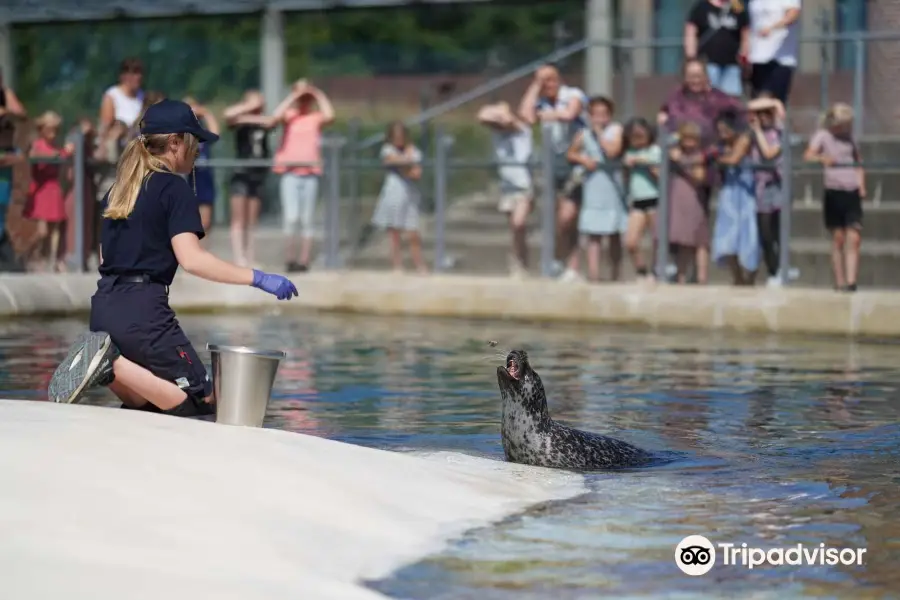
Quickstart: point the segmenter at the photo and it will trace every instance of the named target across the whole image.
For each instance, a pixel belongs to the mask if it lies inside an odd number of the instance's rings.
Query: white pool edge
[[[355,446],[322,438],[272,430],[240,428],[109,408],[0,400],[0,589],[1,597],[86,599],[155,598],[309,598],[360,600],[383,597],[360,583],[381,578],[438,551],[470,529],[491,524],[541,502],[571,497],[586,491],[582,476],[454,454],[441,454],[427,458]]]

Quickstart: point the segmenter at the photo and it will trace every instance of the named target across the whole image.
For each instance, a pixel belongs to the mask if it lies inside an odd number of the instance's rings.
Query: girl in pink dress
[[[30,259],[34,260],[41,271],[46,264],[54,263],[55,270],[64,271],[64,265],[58,260],[61,234],[67,218],[64,197],[60,180],[63,165],[43,162],[36,162],[31,165],[31,180],[28,192],[28,200],[23,213],[26,218],[36,220],[38,224],[37,237],[28,253]],[[35,124],[38,136],[31,146],[29,156],[33,158],[68,158],[74,150],[73,144],[68,144],[64,147],[59,147],[57,139],[62,119],[56,112],[48,111],[35,120]]]

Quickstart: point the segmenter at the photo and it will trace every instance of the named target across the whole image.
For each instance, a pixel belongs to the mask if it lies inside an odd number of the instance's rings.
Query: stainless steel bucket
[[[208,344],[207,348],[211,354],[213,384],[216,401],[216,423],[255,427],[261,427],[265,416],[275,377],[281,361],[286,356],[283,351],[261,350],[238,346],[224,346]]]

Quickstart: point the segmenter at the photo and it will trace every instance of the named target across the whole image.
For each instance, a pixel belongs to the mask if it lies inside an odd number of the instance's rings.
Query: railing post
[[[636,94],[636,75],[634,61],[634,55],[635,51],[633,45],[625,46],[620,45],[620,55],[623,62],[623,84],[625,116],[629,119],[635,116]]]
[[[790,264],[790,251],[792,223],[793,179],[793,147],[791,130],[790,109],[786,108],[784,132],[784,139],[782,143],[782,189],[783,199],[780,213],[779,232],[779,275],[782,285],[787,285],[795,277]]]
[[[854,44],[855,53],[854,57],[855,61],[853,87],[853,107],[854,111],[853,132],[854,139],[860,140],[865,130],[864,124],[865,110],[865,80],[866,58],[865,53],[866,47],[865,40],[860,37],[856,37]]]
[[[832,71],[829,53],[829,43],[820,40],[819,45],[821,62],[820,67],[820,108],[823,113],[827,109],[829,104],[829,79]],[[828,13],[823,7],[820,11],[819,21],[821,26],[823,35],[828,35],[830,32],[830,22]]]
[[[434,225],[435,229],[434,248],[434,272],[441,272],[446,264],[445,231],[448,155],[451,142],[445,135],[442,127],[438,125],[435,130],[433,149],[434,163]]]
[[[340,261],[339,252],[341,235],[340,230],[340,158],[341,150],[344,144],[344,139],[331,139],[328,146],[329,154],[327,207],[326,211],[326,228],[327,232],[326,247],[326,269],[340,269]]]
[[[361,208],[360,197],[360,168],[359,164],[360,152],[360,144],[361,122],[358,117],[354,117],[349,124],[349,132],[347,148],[349,149],[348,157],[350,161],[351,165],[349,169],[348,195],[350,210],[350,216],[348,226],[348,230],[351,236],[355,237],[358,233],[359,221],[359,213]]]
[[[555,162],[556,156],[553,141],[551,125],[545,122],[541,128],[543,196],[541,219],[541,269],[543,277],[553,277],[553,264],[555,257],[556,200],[555,183]]]
[[[72,164],[73,172],[73,196],[75,225],[74,248],[75,271],[81,273],[86,271],[85,244],[85,199],[84,195],[85,181],[85,141],[83,133],[79,127],[74,134],[75,148]],[[56,260],[56,257],[51,257],[51,260]]]
[[[669,216],[670,212],[669,197],[669,184],[670,164],[669,149],[671,142],[666,126],[660,126],[658,138],[660,140],[661,152],[658,181],[659,197],[657,212],[656,253],[653,271],[658,281],[666,281],[669,256]]]

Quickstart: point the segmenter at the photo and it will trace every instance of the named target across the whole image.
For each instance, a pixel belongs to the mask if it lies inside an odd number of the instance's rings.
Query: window
[[[836,31],[839,35],[857,32],[867,31],[867,0],[836,0],[835,9]],[[857,44],[852,41],[841,41],[836,44],[836,53],[835,60],[837,69],[848,70],[855,70]]]
[[[691,8],[697,0],[654,0],[653,7],[653,39],[674,39],[683,40],[684,26]],[[683,42],[679,41],[676,45],[657,46],[653,50],[655,72],[659,74],[673,74],[678,73],[683,62]]]

